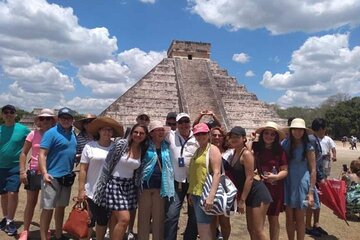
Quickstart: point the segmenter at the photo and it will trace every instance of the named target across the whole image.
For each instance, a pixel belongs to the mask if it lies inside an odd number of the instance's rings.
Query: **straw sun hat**
[[[88,129],[87,129],[90,134],[95,135],[97,134],[100,129],[101,128],[106,127],[110,127],[114,129],[113,136],[114,138],[119,137],[123,137],[124,135],[124,130],[123,125],[119,123],[115,120],[109,117],[98,117],[90,123],[89,122]]]
[[[267,122],[266,122],[264,126],[257,129],[256,129],[255,133],[257,134],[261,134],[264,130],[269,129],[274,131],[278,133],[280,141],[281,140],[285,138],[285,133],[281,130],[280,130],[278,126],[275,122],[269,121]]]
[[[299,118],[294,118],[296,119],[293,119],[290,126],[286,128],[283,129],[284,131],[289,132],[290,129],[295,128],[299,129],[303,129],[305,130],[307,134],[313,134],[313,131],[311,129],[307,128],[306,129],[305,121],[303,119]]]

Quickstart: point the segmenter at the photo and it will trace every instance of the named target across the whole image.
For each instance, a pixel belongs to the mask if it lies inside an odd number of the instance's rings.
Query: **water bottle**
[[[276,168],[277,167],[273,166],[271,172],[271,173],[276,175],[278,173]],[[270,184],[275,185],[278,183],[275,181],[274,181]]]

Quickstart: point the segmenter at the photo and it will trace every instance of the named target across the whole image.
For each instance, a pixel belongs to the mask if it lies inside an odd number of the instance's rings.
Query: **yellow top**
[[[189,184],[188,193],[194,195],[201,196],[202,192],[203,186],[205,182],[207,172],[206,165],[206,156],[208,151],[209,151],[211,145],[210,143],[200,156],[197,150],[194,156],[191,160],[189,168]]]

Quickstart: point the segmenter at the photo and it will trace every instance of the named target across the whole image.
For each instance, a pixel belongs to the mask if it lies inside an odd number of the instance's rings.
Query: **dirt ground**
[[[349,226],[342,220],[337,218],[326,206],[322,206],[320,221],[322,227],[329,232],[329,236],[318,238],[315,239],[329,240],[341,239],[346,240],[353,240],[360,239],[359,235],[360,223],[358,220],[348,220]],[[349,167],[350,161],[357,158],[360,156],[360,152],[355,150],[349,150],[348,144],[344,148],[341,142],[337,142],[337,162],[334,162],[332,166],[332,177],[338,178],[343,164],[347,164]],[[245,216],[237,214],[231,218],[232,230],[230,239],[234,240],[240,239],[245,240],[250,239],[246,229],[246,223]],[[20,233],[22,229],[23,210],[24,211],[26,200],[26,193],[21,186],[19,197],[19,203],[15,219]],[[39,222],[40,210],[38,205],[35,210],[35,213],[31,227],[31,239],[39,239]],[[284,213],[280,215],[280,224],[281,226],[280,239],[287,239],[285,227],[285,215]],[[178,235],[178,239],[182,239],[182,233],[186,224],[186,215],[183,213],[180,220]],[[8,237],[2,230],[0,233],[0,240],[10,239],[14,239],[14,237]],[[74,183],[72,194],[74,197],[77,193],[77,185]],[[68,207],[65,216],[67,218],[70,207]],[[305,239],[314,239],[306,234]],[[54,229],[54,222],[51,222],[51,228]],[[266,225],[266,229],[268,229],[268,225]]]

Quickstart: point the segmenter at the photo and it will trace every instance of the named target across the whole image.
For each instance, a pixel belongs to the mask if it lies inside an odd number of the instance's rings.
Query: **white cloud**
[[[147,53],[137,48],[134,48],[118,54],[118,61],[108,60],[102,63],[98,63],[96,64],[92,63],[86,66],[80,68],[78,76],[83,85],[91,88],[93,92],[96,96],[109,97],[115,98],[120,96],[149,71],[166,56],[166,52],[157,52],[151,51]]]
[[[155,0],[140,0],[140,2],[144,3],[148,3],[153,4],[157,1]]]
[[[66,106],[79,112],[86,113],[91,113],[98,114],[100,113],[112,103],[117,99],[110,98],[106,99],[94,98],[84,98],[76,97],[74,98],[66,101],[62,101],[58,108],[61,107]]]
[[[238,54],[234,54],[232,58],[233,61],[240,63],[242,63],[242,64],[247,62],[251,59],[250,58],[246,53],[240,53]]]
[[[289,65],[289,70],[284,73],[277,73],[273,74],[271,71],[267,71],[263,74],[263,78],[261,84],[265,87],[278,90],[287,90],[284,96],[281,97],[278,102],[283,105],[291,105],[316,106],[328,97],[341,92],[345,92],[351,95],[355,95],[360,93],[360,71],[359,67],[360,57],[360,46],[357,46],[352,49],[349,48],[349,34],[337,34],[333,35],[327,35],[319,37],[309,37],[299,49],[293,52],[291,61]]]
[[[255,75],[253,71],[252,70],[248,70],[245,74],[246,77],[254,77]]]
[[[273,34],[279,34],[297,31],[314,32],[332,29],[347,25],[356,26],[360,24],[360,1],[356,0],[305,0],[301,1],[297,0],[282,0],[274,1],[252,0],[188,0],[192,12],[199,15],[205,22],[216,25],[218,27],[228,27],[232,30],[236,30],[244,28],[249,29],[254,29],[265,28]]]
[[[46,58],[58,61],[67,60],[76,65],[86,64],[90,62],[100,62],[110,58],[117,49],[117,41],[116,37],[109,38],[109,31],[105,28],[98,28],[88,29],[79,25],[77,17],[73,13],[72,8],[64,8],[55,4],[50,4],[43,0],[29,0],[27,1],[19,0],[0,1],[0,41],[0,47],[21,51],[26,51],[30,56]]]

